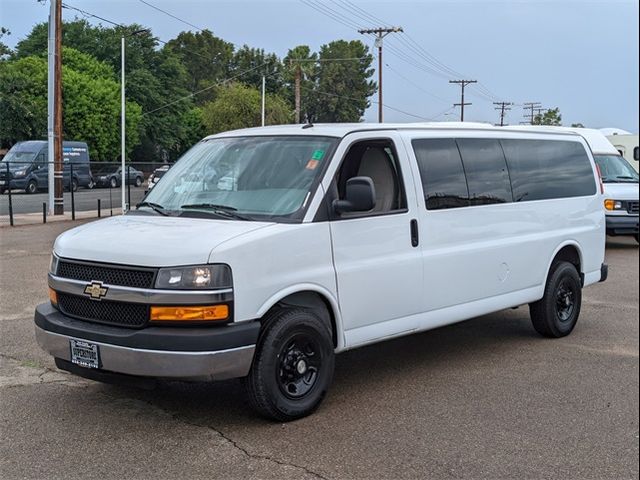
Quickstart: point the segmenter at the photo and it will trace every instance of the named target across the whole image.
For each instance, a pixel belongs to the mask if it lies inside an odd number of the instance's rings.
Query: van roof
[[[204,139],[220,138],[238,136],[286,135],[314,135],[334,137],[343,137],[348,134],[356,132],[384,130],[451,130],[455,129],[466,130],[481,130],[502,131],[510,129],[510,127],[496,127],[489,123],[469,122],[425,122],[423,123],[343,123],[303,125],[283,125],[249,128],[224,132],[208,136]],[[575,134],[574,132],[553,131],[543,133],[552,133]]]
[[[553,126],[533,125],[528,125],[526,126],[514,126],[510,128],[521,131],[550,132],[561,132],[578,134],[584,138],[594,154],[604,154],[619,155],[618,151],[600,130],[587,128]]]
[[[48,143],[46,140],[32,140],[28,141],[22,141],[18,142],[12,146],[12,150],[14,148],[19,151],[30,151],[30,149],[40,149]],[[87,147],[86,142],[70,141],[63,141],[63,146],[80,147]]]

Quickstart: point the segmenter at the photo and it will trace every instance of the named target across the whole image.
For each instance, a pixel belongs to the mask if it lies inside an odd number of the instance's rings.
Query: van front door
[[[423,285],[421,251],[415,237],[416,200],[414,186],[406,154],[401,143],[394,140],[396,134],[390,132],[374,139],[368,134],[358,134],[346,145],[341,146],[336,154],[344,160],[326,186],[339,300],[345,333],[345,344],[349,347],[414,330],[414,315],[420,312]],[[371,177],[375,188],[376,204],[372,211],[337,214],[331,206],[334,199],[344,199],[346,182],[350,177]]]

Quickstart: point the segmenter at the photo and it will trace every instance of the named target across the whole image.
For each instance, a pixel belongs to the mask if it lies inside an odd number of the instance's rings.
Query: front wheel
[[[297,308],[278,310],[265,319],[266,326],[258,343],[251,371],[245,380],[249,398],[254,408],[264,416],[277,421],[289,421],[309,415],[319,406],[327,392],[333,376],[335,358],[334,349],[330,327],[312,310]]]
[[[553,338],[558,338],[568,335],[576,325],[581,310],[582,290],[581,279],[575,266],[571,263],[562,261],[557,263],[553,266],[545,287],[544,298],[530,305],[530,314],[534,329],[543,336]]]
[[[143,181],[144,180],[140,177],[136,177],[135,181],[135,185],[136,187],[140,187],[142,185]]]
[[[29,194],[35,194],[37,191],[37,182],[34,180],[30,180],[27,185],[25,189],[25,192]]]
[[[117,179],[114,177],[113,176],[110,180],[110,187],[112,188],[116,188],[118,184]]]

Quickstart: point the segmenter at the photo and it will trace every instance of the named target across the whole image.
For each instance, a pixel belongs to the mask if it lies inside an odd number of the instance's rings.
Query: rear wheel
[[[333,376],[334,364],[334,350],[330,328],[313,310],[297,308],[280,310],[265,318],[265,328],[258,343],[251,371],[245,380],[250,400],[253,406],[261,415],[277,421],[289,421],[309,415],[319,406],[326,394]]]
[[[29,194],[35,194],[37,191],[37,182],[34,180],[30,180],[27,185],[25,189],[25,192]]]
[[[78,189],[78,183],[77,179],[73,179],[71,183],[71,188],[73,192],[76,192]]]
[[[136,177],[135,181],[135,185],[136,187],[140,187],[142,185],[143,181],[144,180],[140,177]]]
[[[112,177],[109,182],[111,188],[116,188],[118,183],[116,178],[114,177]]]
[[[548,277],[543,298],[537,302],[530,304],[530,314],[534,329],[543,336],[557,338],[568,335],[576,325],[581,310],[582,288],[580,277],[575,266],[568,262],[562,261],[554,264]]]

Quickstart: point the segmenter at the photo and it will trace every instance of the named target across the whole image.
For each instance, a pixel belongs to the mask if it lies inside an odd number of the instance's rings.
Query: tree
[[[93,159],[106,161],[115,159],[119,153],[120,145],[120,90],[119,85],[114,79],[114,73],[110,66],[74,49],[64,47],[63,54],[63,134],[67,140],[87,141]],[[18,60],[0,63],[0,109],[3,113],[3,120],[0,124],[0,143],[4,146],[9,146],[18,141],[32,139],[45,139],[47,132],[47,60],[33,55]],[[127,105],[127,143],[130,151],[139,140],[140,107],[137,103],[129,101]]]
[[[245,45],[234,53],[231,62],[231,67],[230,72],[231,76],[238,76],[237,80],[245,84],[256,88],[261,89],[262,79],[263,74],[266,78],[265,79],[266,92],[274,94],[281,94],[284,88],[283,73],[283,67],[276,54],[266,54],[263,49],[253,48]]]
[[[537,125],[562,126],[562,117],[560,113],[559,108],[556,108],[548,110],[542,114],[537,114],[534,118],[532,124]]]
[[[311,116],[312,120],[318,122],[356,122],[360,121],[365,111],[370,105],[368,98],[377,91],[376,83],[368,79],[373,75],[374,71],[371,67],[373,58],[369,51],[368,47],[359,40],[351,41],[338,40],[322,46],[320,50],[315,96],[316,101]]]
[[[207,134],[213,134],[223,131],[259,126],[261,122],[261,94],[259,90],[239,83],[234,83],[216,88],[215,99],[203,106],[202,116]],[[289,123],[292,117],[292,110],[285,100],[278,96],[270,94],[266,98],[266,125]]]
[[[317,78],[317,62],[318,56],[316,52],[312,53],[310,47],[305,45],[300,45],[289,50],[283,61],[284,65],[284,79],[286,83],[285,98],[289,100],[290,104],[295,108],[295,80],[298,69],[300,73],[300,87],[301,119],[305,120],[310,118],[316,104],[314,94]]]
[[[186,69],[188,79],[188,87],[191,92],[195,92],[213,85],[218,81],[228,78],[229,76],[234,47],[231,43],[213,35],[211,31],[205,30],[201,32],[182,32],[174,39],[169,41],[163,49],[176,54]],[[196,103],[200,105],[212,99],[211,93],[204,92],[196,97]]]
[[[12,51],[4,42],[0,41],[0,61],[6,60],[12,53]],[[8,29],[4,27],[0,27],[0,39],[2,39],[2,37],[10,35],[11,33]]]
[[[585,126],[581,123],[572,123],[571,126],[573,128],[585,128]]]

